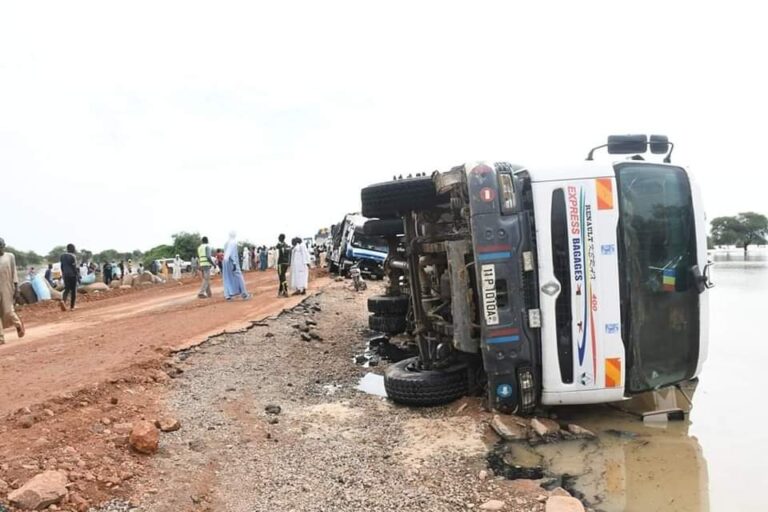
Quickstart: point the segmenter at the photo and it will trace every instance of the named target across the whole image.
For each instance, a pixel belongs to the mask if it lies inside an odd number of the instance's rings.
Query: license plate
[[[495,265],[481,265],[481,288],[484,318],[487,325],[499,325],[498,308],[496,286]]]

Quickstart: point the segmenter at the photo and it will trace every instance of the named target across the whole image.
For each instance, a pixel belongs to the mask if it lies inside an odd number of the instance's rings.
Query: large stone
[[[479,506],[480,510],[499,511],[503,509],[505,505],[505,502],[498,500],[490,500]]]
[[[585,512],[583,504],[577,499],[572,497],[558,496],[552,496],[546,500],[545,512]]]
[[[591,431],[578,425],[574,424],[568,424],[567,429],[571,434],[579,438],[586,439],[593,439],[597,436]]]
[[[129,438],[129,444],[137,452],[145,454],[153,454],[157,451],[159,443],[159,431],[152,422],[144,421],[138,421],[132,428]]]
[[[63,498],[67,496],[67,487],[68,481],[67,477],[63,472],[57,471],[46,471],[37,475],[27,482],[21,487],[8,495],[8,499],[10,504],[21,509],[34,510],[42,510],[51,505],[59,503]]]
[[[530,424],[532,429],[542,438],[550,438],[558,435],[560,431],[560,427],[558,423],[552,420],[545,418],[533,418]]]
[[[492,428],[499,436],[508,441],[513,441],[524,440],[528,438],[528,428],[522,420],[514,416],[507,416],[495,415],[490,424]]]

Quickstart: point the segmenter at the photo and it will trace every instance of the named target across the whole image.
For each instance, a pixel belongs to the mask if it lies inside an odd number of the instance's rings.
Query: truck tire
[[[386,370],[384,376],[384,383],[388,398],[398,403],[413,406],[434,406],[449,403],[467,394],[469,389],[468,366],[463,363],[457,363],[440,370],[423,370],[418,367],[418,357],[413,357],[390,365]]]
[[[378,315],[387,315],[404,316],[407,314],[410,302],[408,295],[388,296],[380,295],[378,296],[373,296],[368,298],[368,311]]]
[[[387,237],[398,236],[404,234],[404,224],[401,218],[396,218],[394,219],[375,219],[367,221],[363,226],[363,233],[368,236]]]
[[[434,207],[439,200],[434,183],[431,177],[415,177],[374,184],[361,190],[362,216],[373,218],[388,219],[399,216],[410,211],[428,209]]]
[[[369,318],[369,327],[371,330],[394,335],[404,333],[407,327],[406,317],[403,315],[371,315]]]

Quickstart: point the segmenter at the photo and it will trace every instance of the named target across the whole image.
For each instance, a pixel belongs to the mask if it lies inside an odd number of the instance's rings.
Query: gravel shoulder
[[[523,488],[510,481],[488,477],[486,458],[489,446],[496,440],[486,429],[490,415],[483,411],[479,399],[467,399],[444,407],[425,409],[405,408],[355,389],[360,378],[371,370],[354,365],[353,358],[364,350],[366,339],[366,297],[377,290],[375,285],[365,294],[352,291],[348,283],[335,282],[314,297],[277,318],[242,333],[219,336],[196,348],[176,354],[174,364],[184,369],[183,375],[173,380],[165,404],[165,413],[180,420],[182,429],[164,436],[151,471],[133,500],[138,510],[150,512],[173,511],[320,511],[399,510],[446,511],[479,509],[491,499],[505,502],[501,510],[543,510],[544,490]],[[295,327],[305,325],[309,321],[321,340],[304,341]],[[268,406],[280,406],[278,415],[265,410]]]

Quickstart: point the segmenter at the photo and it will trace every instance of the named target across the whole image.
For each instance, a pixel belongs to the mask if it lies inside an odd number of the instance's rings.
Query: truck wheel
[[[434,183],[431,177],[416,177],[375,184],[361,189],[362,215],[366,217],[379,218],[393,218],[410,211],[428,209],[434,207],[439,200]]]
[[[368,236],[387,237],[398,236],[404,234],[404,225],[401,218],[396,218],[394,219],[375,219],[367,221],[363,226],[363,233]]]
[[[368,311],[378,315],[391,315],[404,316],[407,314],[410,302],[408,295],[388,296],[378,295],[380,296],[373,296],[368,298]]]
[[[467,394],[469,390],[467,365],[463,363],[457,363],[440,370],[423,370],[418,367],[418,357],[413,357],[390,365],[386,370],[384,376],[385,389],[389,398],[395,402],[406,405],[417,406],[434,406],[448,403]]]
[[[406,330],[407,325],[405,316],[401,315],[371,315],[369,318],[369,328],[372,330],[394,335],[402,333]]]

